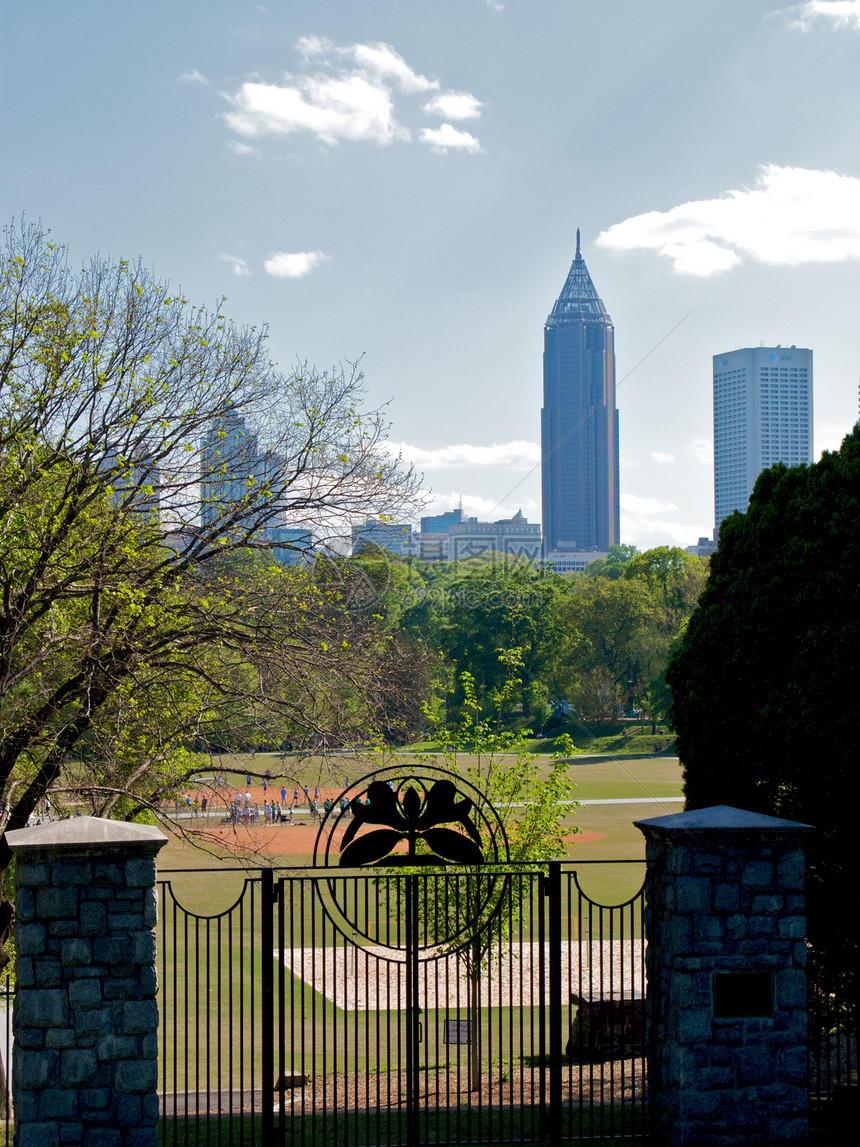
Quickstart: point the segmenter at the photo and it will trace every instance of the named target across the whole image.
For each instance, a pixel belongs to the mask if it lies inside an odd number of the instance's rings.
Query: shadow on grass
[[[165,1119],[159,1125],[159,1147],[286,1147],[399,1147],[406,1142],[405,1114],[374,1110],[288,1118],[282,1130],[276,1124],[275,1136],[264,1139],[260,1115],[241,1118],[190,1116],[177,1121]],[[541,1144],[547,1140],[540,1135],[536,1110],[532,1108],[480,1109],[461,1107],[424,1110],[419,1115],[419,1141],[435,1145],[455,1145],[480,1144],[484,1147],[511,1144]],[[562,1140],[587,1142],[593,1147],[607,1147],[619,1141],[648,1143],[644,1137],[630,1135],[630,1123],[620,1122],[618,1136],[608,1135],[608,1127],[618,1122],[615,1107],[580,1111],[565,1108]]]

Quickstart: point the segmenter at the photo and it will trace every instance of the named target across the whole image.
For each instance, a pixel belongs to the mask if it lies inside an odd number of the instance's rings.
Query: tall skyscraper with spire
[[[575,257],[563,288],[545,324],[544,361],[544,401],[542,413],[542,513],[545,550],[606,550],[620,539],[619,494],[618,415],[615,403],[614,328],[610,317],[593,284],[580,250],[580,232],[577,228]]]

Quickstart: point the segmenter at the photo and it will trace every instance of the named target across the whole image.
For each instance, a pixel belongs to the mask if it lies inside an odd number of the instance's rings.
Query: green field
[[[580,861],[630,859],[644,861],[644,838],[632,822],[682,810],[680,803],[649,803],[662,798],[681,796],[681,768],[676,758],[652,757],[593,758],[571,757],[571,776],[576,786],[573,795],[576,800],[643,800],[643,804],[595,805],[579,807],[564,818],[565,827],[571,832],[578,828],[600,835],[599,839],[572,841],[569,857]],[[214,758],[215,772],[228,778],[227,767],[235,770],[234,778],[243,786],[246,770],[261,779],[267,769],[271,770],[273,787],[342,784],[347,775],[352,782],[381,765],[379,757],[348,754],[325,758],[308,756],[283,760],[277,753]],[[608,904],[624,901],[642,884],[642,864],[589,869],[582,877],[583,886],[596,899]],[[183,903],[206,906],[205,911],[220,911],[239,893],[241,877],[218,881],[218,889],[199,876],[178,879],[176,886]],[[215,869],[224,866],[224,857],[214,857],[174,838],[159,856],[160,869],[193,868]],[[385,763],[402,765],[405,771],[420,766],[412,754],[385,757]],[[274,859],[281,866],[307,865],[308,854],[285,854]],[[549,767],[544,758],[536,757],[536,775],[542,775]],[[476,762],[474,758],[462,754],[460,761],[465,767]]]

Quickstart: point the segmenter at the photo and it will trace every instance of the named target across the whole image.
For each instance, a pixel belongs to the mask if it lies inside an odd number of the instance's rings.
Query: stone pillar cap
[[[81,847],[147,845],[160,848],[167,843],[167,836],[156,827],[111,820],[88,816],[80,816],[17,830],[8,831],[5,835],[10,849],[68,848],[73,849]]]
[[[772,831],[795,831],[806,832],[814,830],[815,826],[723,805],[719,805],[635,822],[635,826],[644,832],[650,830],[677,832],[691,832],[714,831],[722,832],[741,831],[767,832]]]

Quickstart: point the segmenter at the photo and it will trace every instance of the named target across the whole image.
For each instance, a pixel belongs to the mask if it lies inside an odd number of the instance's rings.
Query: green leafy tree
[[[187,767],[183,744],[215,715],[247,705],[270,709],[312,731],[328,728],[331,713],[384,690],[378,628],[368,613],[346,608],[342,592],[281,570],[271,557],[283,543],[283,526],[342,530],[352,515],[396,512],[412,492],[412,480],[385,457],[383,418],[362,413],[359,375],[300,370],[285,376],[267,359],[264,330],[234,328],[220,309],[195,308],[138,264],[97,259],[76,271],[40,227],[9,227],[0,260],[0,829],[22,827],[74,760],[87,765],[105,810],[134,816],[136,794],[149,803]],[[261,559],[249,572],[241,557],[255,551]],[[0,870],[9,865],[5,837],[0,840]]]
[[[585,578],[601,577],[614,580],[624,576],[627,565],[639,552],[635,545],[627,544],[616,544],[611,547],[606,558],[599,558],[587,564],[583,574]]]
[[[708,583],[667,670],[688,808],[727,804],[811,824],[817,828],[808,845],[808,932],[818,953],[856,981],[860,944],[857,913],[847,908],[856,903],[856,747],[857,681],[860,674],[860,547],[857,524],[860,514],[860,427],[856,427],[836,453],[824,453],[818,463],[805,467],[774,466],[759,475],[746,514],[735,513],[723,523]]]
[[[551,690],[557,668],[577,642],[576,630],[562,618],[569,587],[564,579],[519,562],[497,562],[459,571],[433,594],[428,594],[404,616],[406,627],[426,634],[425,639],[440,651],[446,664],[454,670],[454,686],[447,698],[447,712],[455,715],[467,701],[461,673],[469,673],[476,697],[490,715],[497,712],[499,696],[504,696],[505,720],[510,720],[517,705],[523,705],[524,717],[538,729],[545,719],[547,693]],[[521,662],[518,679],[524,686],[515,695],[508,686],[508,672],[497,651],[509,648],[519,649]]]
[[[443,935],[466,935],[468,940],[453,947],[465,970],[471,1022],[470,1087],[477,1089],[481,1080],[480,999],[482,977],[497,946],[508,938],[521,913],[521,879],[527,872],[541,871],[541,863],[567,855],[566,834],[579,831],[565,826],[564,819],[579,806],[571,799],[570,758],[577,750],[568,736],[558,737],[553,754],[546,759],[546,777],[538,779],[537,759],[523,733],[505,728],[505,716],[511,698],[520,694],[521,650],[496,650],[505,678],[495,697],[495,711],[487,716],[469,672],[460,673],[460,685],[464,698],[457,723],[437,729],[435,735],[446,766],[469,782],[496,814],[504,832],[511,861],[520,866],[519,874],[507,877],[487,876],[479,867],[461,866],[454,877],[459,886],[456,894],[439,898],[427,883],[423,883],[423,918],[434,923]]]
[[[689,617],[695,607],[706,582],[708,570],[708,560],[695,557],[676,547],[661,546],[636,555],[624,564],[623,577],[628,580],[640,581],[647,585],[661,611],[663,628],[667,636],[674,635]]]
[[[583,638],[579,656],[567,665],[566,695],[586,719],[616,719],[632,689],[662,667],[661,656],[664,646],[659,637],[660,613],[648,584],[627,578],[609,579],[598,577],[576,583],[571,594],[572,623]]]

